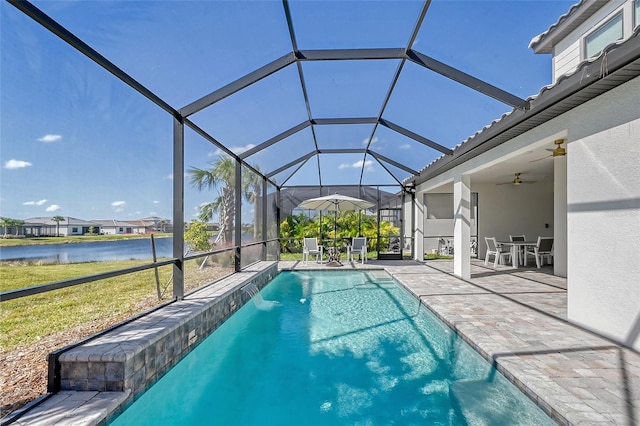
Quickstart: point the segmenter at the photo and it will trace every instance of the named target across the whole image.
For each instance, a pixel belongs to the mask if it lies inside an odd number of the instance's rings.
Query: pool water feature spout
[[[252,282],[240,288],[246,293],[249,294],[255,305],[259,310],[267,311],[273,309],[272,308],[281,304],[277,301],[264,300],[259,290],[255,284]]]

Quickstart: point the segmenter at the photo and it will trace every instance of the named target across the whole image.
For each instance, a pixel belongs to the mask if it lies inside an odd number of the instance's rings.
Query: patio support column
[[[184,296],[184,179],[180,177],[184,176],[184,125],[182,121],[174,117],[173,124],[173,231],[173,257],[177,260],[173,267],[173,296],[180,301]]]
[[[554,252],[553,259],[554,275],[563,277],[567,277],[567,195],[567,156],[554,157],[554,231]]]
[[[412,231],[415,229],[415,213],[416,197],[415,190],[413,190],[411,194],[410,205],[410,213],[409,211],[410,217],[410,228]],[[411,258],[414,258],[415,248],[415,244],[413,243],[414,237],[413,232],[410,234],[411,240],[411,252],[410,254]]]
[[[282,246],[280,236],[281,236],[280,231],[281,211],[280,207],[281,205],[281,201],[280,197],[281,197],[280,187],[277,187],[275,195],[276,199],[276,208],[275,213],[276,219],[275,217],[276,223],[276,235],[278,239],[277,256],[277,260],[280,261],[280,255]]]
[[[402,213],[403,217],[402,242],[402,251],[404,257],[404,249],[409,244],[410,251],[409,256],[413,259],[414,248],[412,231],[414,230],[414,215],[415,217],[414,208],[415,194],[412,189],[411,191],[406,191],[403,197],[403,206]]]
[[[239,272],[241,269],[241,256],[242,234],[242,164],[239,158],[237,159],[235,169],[235,210],[234,231],[235,257],[234,266],[235,272]]]
[[[406,197],[406,192],[403,188],[401,202],[400,230],[399,233],[401,259],[405,258],[404,257],[404,250],[405,244],[404,240],[405,232],[405,216],[404,211],[405,213]]]
[[[459,175],[454,178],[454,192],[453,196],[454,202],[454,274],[464,279],[470,279],[470,223],[471,225],[470,214],[471,198],[470,183],[471,179],[469,175]]]
[[[267,199],[268,185],[266,177],[263,177],[262,191],[261,204],[260,204],[262,211],[261,219],[262,223],[262,241],[263,239],[262,247],[261,260],[267,260],[268,250],[268,245],[266,241],[268,240],[267,223],[268,218],[267,215]],[[254,207],[255,209],[257,206],[257,199]]]
[[[414,249],[413,256],[414,260],[423,261],[424,259],[424,218],[425,206],[423,201],[424,199],[424,194],[419,193],[416,197],[414,204],[415,210],[413,226],[414,244]]]

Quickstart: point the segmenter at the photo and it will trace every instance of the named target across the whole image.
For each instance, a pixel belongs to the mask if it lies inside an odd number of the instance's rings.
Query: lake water
[[[144,260],[152,260],[152,251],[150,238],[138,239],[62,244],[34,245],[30,246],[0,247],[0,260],[23,260],[67,263],[72,262],[129,260],[129,259]],[[157,258],[172,257],[172,250],[173,238],[156,238],[155,242]]]

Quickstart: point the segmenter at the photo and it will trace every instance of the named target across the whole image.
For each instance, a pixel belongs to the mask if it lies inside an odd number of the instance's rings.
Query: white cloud
[[[248,144],[244,146],[238,146],[228,147],[229,150],[236,154],[239,154],[244,152],[255,147],[257,145],[252,144]],[[217,150],[211,153],[209,153],[209,157],[216,157],[222,155],[226,155],[226,153],[220,149],[217,149]]]
[[[120,212],[124,211],[124,207],[126,204],[126,202],[124,201],[115,201],[111,203],[112,209],[116,212]]]
[[[373,145],[379,141],[378,137],[374,137],[373,139],[367,138],[363,139],[362,144],[363,146],[367,146],[369,144],[369,140],[371,140],[371,144],[369,145]]]
[[[35,205],[40,206],[46,203],[48,201],[45,199],[41,199],[43,200],[35,201],[28,201],[23,203],[23,205]]]
[[[6,162],[4,166],[5,169],[10,169],[10,170],[14,169],[18,169],[32,166],[32,163],[25,161],[13,159],[11,159]]]
[[[239,154],[255,147],[255,145],[253,144],[248,144],[243,147],[230,147],[229,149],[236,154]]]
[[[409,144],[404,144],[399,146],[399,149],[406,150],[410,149],[411,147],[411,145]]]
[[[368,160],[364,162],[364,170],[367,171],[374,171],[373,162],[374,161]],[[354,167],[361,168],[363,164],[363,161],[361,160],[355,163],[354,162]]]
[[[363,164],[363,163],[362,159],[358,161],[351,164],[343,163],[338,166],[339,169],[354,168],[362,168]],[[375,170],[373,166],[373,161],[369,160],[367,160],[364,164],[364,170],[369,172]]]
[[[154,200],[153,202],[154,204],[158,204],[161,202],[157,200]]]
[[[61,208],[59,205],[53,204],[48,207],[47,207],[45,211],[48,212],[54,212],[62,209]]]
[[[51,134],[47,134],[37,139],[39,141],[45,143],[49,143],[56,142],[62,139],[62,137],[61,135]]]

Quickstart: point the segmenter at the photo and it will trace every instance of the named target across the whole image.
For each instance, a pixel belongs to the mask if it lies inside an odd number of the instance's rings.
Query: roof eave
[[[544,87],[536,97],[530,99],[531,108],[527,110],[514,109],[511,113],[504,115],[458,146],[452,156],[441,156],[425,167],[418,176],[407,179],[405,185],[409,183],[420,184],[441,174],[529,130],[562,114],[580,104],[596,97],[640,75],[640,26],[630,38],[623,42],[610,45],[596,58],[582,62],[573,74],[562,76],[554,85]],[[604,68],[602,61],[607,61]]]
[[[598,10],[608,3],[608,0],[582,0],[578,3],[572,5],[568,12],[559,17],[558,21],[550,26],[546,31],[536,36],[530,41],[529,48],[533,49],[536,54],[543,53],[553,53],[553,49],[557,42],[564,38],[594,14]]]

